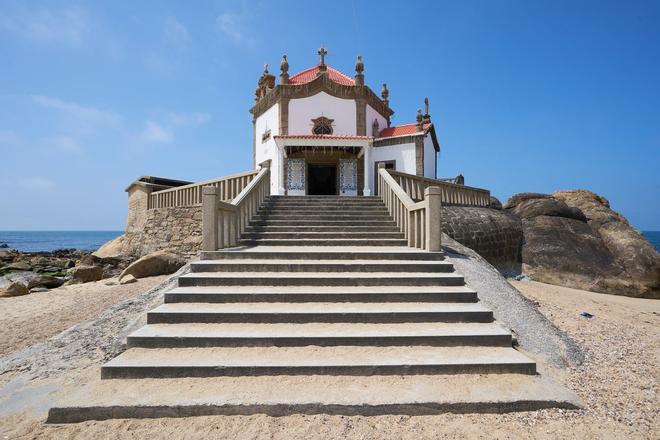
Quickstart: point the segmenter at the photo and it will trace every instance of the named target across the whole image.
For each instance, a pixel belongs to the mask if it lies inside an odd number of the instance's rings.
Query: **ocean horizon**
[[[77,249],[85,251],[95,251],[106,242],[115,238],[123,233],[123,231],[45,231],[0,231],[0,244],[5,243],[8,245],[8,249],[13,249],[24,252],[49,252],[60,249]]]
[[[94,251],[106,242],[115,238],[123,233],[123,231],[0,231],[0,244],[5,243],[8,245],[8,249],[13,249],[24,252],[48,252],[60,249],[68,249],[72,248],[87,251]],[[642,231],[643,235],[651,244],[657,252],[660,252],[660,231]]]

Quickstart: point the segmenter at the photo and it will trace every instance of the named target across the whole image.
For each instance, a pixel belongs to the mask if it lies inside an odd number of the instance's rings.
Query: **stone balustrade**
[[[241,234],[249,223],[250,219],[257,211],[263,202],[270,194],[270,161],[262,163],[261,168],[250,181],[231,202],[224,202],[221,188],[212,185],[204,186],[202,190],[202,251],[211,251],[236,246]]]
[[[167,208],[174,207],[197,206],[202,204],[203,192],[203,187],[212,187],[216,188],[216,193],[220,200],[225,201],[229,201],[235,199],[248,185],[258,174],[258,169],[246,172],[232,175],[220,178],[153,192],[148,195],[147,204],[147,209]]]
[[[490,192],[484,189],[451,183],[444,181],[408,174],[392,170],[387,171],[408,196],[414,201],[419,201],[424,199],[424,192],[427,187],[438,187],[440,192],[440,198],[443,205],[462,206],[470,206],[485,207],[490,205]]]

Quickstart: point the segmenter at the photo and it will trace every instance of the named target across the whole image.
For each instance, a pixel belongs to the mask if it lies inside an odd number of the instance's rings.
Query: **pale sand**
[[[587,361],[581,366],[564,372],[548,371],[577,393],[587,405],[586,409],[578,411],[547,410],[499,415],[470,415],[402,416],[396,415],[369,417],[355,416],[302,416],[272,417],[260,415],[248,416],[217,416],[176,419],[94,421],[70,425],[49,426],[43,424],[43,419],[31,417],[25,413],[0,420],[0,437],[5,438],[122,438],[192,439],[197,438],[262,439],[333,438],[399,438],[403,439],[468,438],[502,439],[517,438],[658,438],[658,360],[660,352],[660,301],[604,295],[532,282],[513,282],[531,300],[538,302],[541,311],[585,348]],[[590,319],[579,317],[583,310],[596,316]],[[36,313],[34,309],[27,308],[26,313]],[[30,335],[30,326],[23,333]]]
[[[24,348],[45,340],[80,322],[98,317],[100,313],[109,307],[136,296],[162,282],[168,276],[158,276],[141,279],[135,283],[123,285],[106,285],[106,283],[116,282],[115,278],[94,282],[60,287],[46,292],[37,292],[18,297],[0,298],[0,327],[2,336],[0,340],[0,356]]]

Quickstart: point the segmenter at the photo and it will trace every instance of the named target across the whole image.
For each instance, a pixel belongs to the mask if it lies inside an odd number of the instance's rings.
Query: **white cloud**
[[[48,190],[52,189],[56,186],[55,183],[47,179],[40,177],[33,177],[29,178],[22,178],[17,181],[17,186],[21,188],[33,190]]]
[[[178,113],[170,112],[168,116],[170,120],[174,125],[181,126],[195,126],[202,125],[206,123],[211,119],[211,115],[207,113],[203,112],[189,113]]]
[[[143,130],[139,135],[139,139],[146,142],[155,143],[171,143],[174,139],[174,135],[171,130],[162,126],[155,122],[151,121],[147,121]]]
[[[37,95],[32,97],[33,101],[37,104],[45,108],[54,109],[85,122],[102,125],[117,127],[122,124],[122,116],[113,112],[100,110],[93,107],[88,107],[72,102],[65,101],[58,98]]]
[[[191,40],[190,35],[186,27],[173,16],[170,16],[165,20],[164,27],[165,38],[171,43],[179,47],[183,47],[187,45]]]
[[[78,8],[71,8],[59,10],[51,10],[43,8],[36,10],[29,10],[25,9],[13,11],[0,11],[0,27],[23,38],[40,43],[58,43],[76,46],[82,45],[89,26],[89,21],[85,12]]]
[[[255,44],[254,32],[246,23],[248,16],[246,13],[239,14],[232,12],[226,12],[219,15],[216,19],[216,25],[219,31],[222,33],[235,43],[240,45],[251,46]]]

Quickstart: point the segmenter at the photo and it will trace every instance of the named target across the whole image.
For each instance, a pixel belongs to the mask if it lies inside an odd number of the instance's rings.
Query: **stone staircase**
[[[431,253],[409,248],[380,199],[375,197],[275,197],[267,199],[239,241],[242,248],[202,253],[200,261],[193,262],[189,273],[179,278],[179,287],[165,294],[165,304],[148,313],[148,324],[127,337],[128,350],[102,367],[103,378],[170,377],[198,377],[224,375],[282,374],[313,374],[510,373],[535,374],[535,363],[512,348],[511,333],[493,321],[493,313],[478,303],[477,293],[465,287],[463,279],[441,253]]]
[[[91,418],[237,413],[290,411],[321,412],[342,407],[363,408],[366,398],[371,408],[393,408],[413,413],[411,405],[441,408],[455,396],[441,390],[456,387],[458,405],[495,406],[504,391],[487,374],[508,373],[519,377],[510,383],[524,395],[519,400],[513,391],[506,391],[502,408],[527,409],[554,405],[546,403],[535,405],[539,390],[532,378],[536,371],[535,362],[512,347],[512,333],[494,321],[492,312],[478,302],[477,293],[468,287],[443,255],[409,248],[378,197],[268,197],[240,240],[241,247],[202,253],[200,260],[191,263],[190,272],[180,277],[176,288],[165,293],[163,304],[148,313],[147,325],[127,336],[127,350],[101,367],[101,374],[107,391],[91,390],[90,395],[107,394],[109,386],[114,399],[103,404],[96,401],[51,409],[49,421],[75,421]],[[401,391],[391,384],[389,393],[377,390],[385,386],[378,376],[397,377]],[[472,375],[474,381],[459,388],[447,374]],[[178,389],[157,397],[167,387]],[[193,378],[203,378],[203,382],[184,382]],[[316,388],[325,382],[325,392]]]

